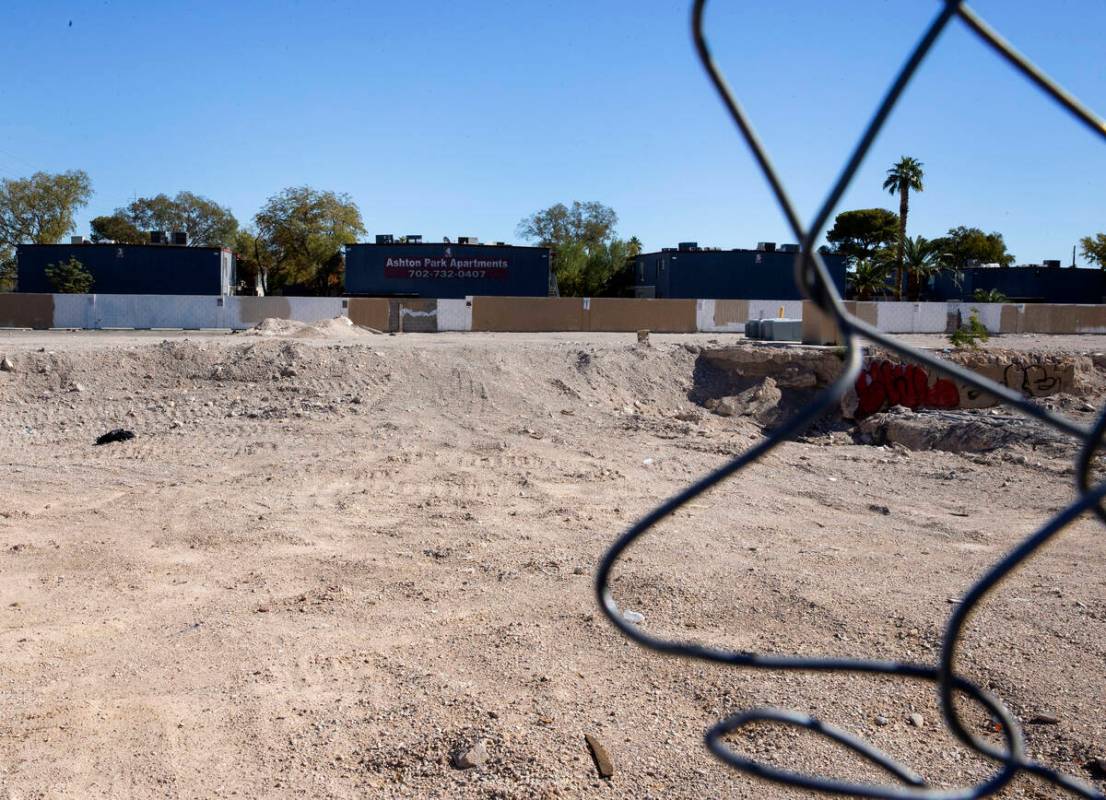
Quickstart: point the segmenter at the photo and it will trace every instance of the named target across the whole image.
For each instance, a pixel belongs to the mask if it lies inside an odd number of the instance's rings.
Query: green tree
[[[18,244],[54,244],[74,228],[74,217],[77,210],[87,204],[92,194],[91,183],[87,174],[79,169],[56,174],[38,172],[27,179],[0,179],[0,255],[15,248]]]
[[[46,267],[45,274],[57,293],[88,293],[93,284],[93,278],[78,259],[71,256],[68,261],[51,264]]]
[[[861,260],[885,259],[888,255],[885,251],[897,241],[899,226],[899,217],[889,210],[878,208],[845,211],[837,215],[832,228],[827,232],[826,237],[831,246],[831,252],[843,256],[852,267]]]
[[[973,300],[983,303],[1004,303],[1008,302],[1008,297],[1003,293],[996,289],[988,289],[976,288],[973,294]]]
[[[921,236],[917,236],[913,238],[907,238],[903,244],[903,265],[907,275],[908,297],[915,302],[919,299],[921,288],[923,281],[941,271],[943,267],[939,252],[932,241],[928,240]]]
[[[896,260],[896,291],[898,298],[902,299],[904,278],[904,249],[909,208],[909,194],[911,190],[918,192],[923,191],[923,164],[912,157],[902,156],[899,161],[888,170],[882,187],[893,195],[897,194],[900,202]]]
[[[608,242],[614,238],[614,227],[617,223],[617,215],[613,209],[596,201],[584,202],[574,201],[570,208],[560,203],[535,213],[520,222],[517,231],[522,238],[538,241],[542,245],[556,250],[563,245],[574,242],[590,245],[596,245]]]
[[[115,242],[123,244],[140,244],[148,241],[146,236],[135,226],[125,214],[117,211],[115,214],[95,217],[90,222],[92,242]]]
[[[258,246],[256,230],[251,227],[239,228],[236,234],[232,249],[235,254],[236,264],[236,275],[239,286],[247,294],[252,294],[256,286],[260,272],[260,259],[263,255]]]
[[[255,217],[257,262],[265,293],[276,292],[293,285],[301,286],[320,293],[335,291],[335,280],[340,284],[342,265],[342,247],[355,242],[365,231],[359,210],[349,195],[317,190],[307,186],[288,188],[270,198]]]
[[[114,216],[127,220],[137,231],[187,231],[190,245],[229,247],[233,245],[238,222],[229,208],[224,207],[205,197],[186,191],[180,191],[174,198],[162,193],[150,198],[138,198],[126,207],[116,211]]]
[[[641,242],[635,237],[625,241],[616,237],[614,227],[617,223],[617,215],[613,209],[598,202],[575,202],[570,207],[560,203],[535,213],[519,222],[518,232],[521,237],[551,248],[553,252],[553,269],[561,294],[569,296],[601,296],[622,291],[627,283],[627,271],[632,284],[633,259],[641,252]]]
[[[17,262],[13,251],[9,251],[5,252],[0,249],[0,292],[11,292],[16,288],[17,278]]]
[[[996,232],[988,234],[977,228],[959,226],[949,230],[947,235],[933,240],[932,245],[939,254],[944,266],[961,272],[975,261],[981,264],[996,263],[1003,267],[1009,266],[1015,259],[1014,255],[1007,252],[1002,235]]]
[[[855,299],[863,301],[871,300],[876,296],[885,293],[887,289],[887,281],[892,265],[889,260],[879,260],[872,258],[856,260],[851,271],[847,273],[846,277]]]
[[[1102,233],[1098,233],[1093,236],[1084,237],[1080,240],[1081,248],[1081,252],[1084,258],[1096,265],[1102,269],[1106,269],[1106,234]]]

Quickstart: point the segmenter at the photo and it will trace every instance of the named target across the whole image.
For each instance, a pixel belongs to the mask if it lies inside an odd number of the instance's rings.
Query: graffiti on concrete
[[[989,394],[946,378],[933,380],[925,368],[916,365],[895,363],[884,360],[872,360],[856,380],[857,412],[861,417],[898,404],[913,409],[925,407],[938,408],[982,408],[997,405],[997,400]],[[1059,363],[995,363],[970,365],[969,369],[1029,397],[1042,397],[1073,389],[1074,381],[1074,366],[1069,362]]]
[[[1022,366],[1015,364],[1011,364],[1004,369],[1003,384],[1012,389],[1019,390],[1025,395],[1032,397],[1046,396],[1058,391],[1062,383],[1060,375],[1042,365],[1032,365]]]
[[[872,361],[858,378],[855,387],[858,399],[858,411],[865,416],[887,407],[899,405],[914,409],[922,407],[953,408],[960,404],[960,394],[955,382],[945,378],[939,378],[931,384],[928,372],[922,367],[915,365],[894,364],[887,361]]]

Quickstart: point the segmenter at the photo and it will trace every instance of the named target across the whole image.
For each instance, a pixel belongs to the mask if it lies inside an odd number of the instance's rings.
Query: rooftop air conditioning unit
[[[412,244],[417,244],[422,243],[423,235],[407,235],[405,238],[407,243]]]
[[[799,244],[783,244],[778,247],[781,252],[794,253],[799,252]]]
[[[393,234],[377,234],[375,237],[375,242],[377,245],[392,244],[394,240]]]
[[[464,236],[459,236],[458,239],[458,244],[465,245],[474,245],[479,243],[478,237]]]
[[[690,251],[697,250],[698,246],[697,242],[679,242],[678,245],[678,251]]]
[[[71,236],[71,245],[80,245],[88,243],[84,236]]]
[[[1043,266],[1047,268],[1054,269],[1060,268],[1061,264],[1060,260],[1043,260]]]
[[[764,252],[774,252],[776,249],[776,243],[772,242],[758,242],[756,250]]]
[[[163,245],[167,243],[168,239],[167,235],[165,231],[155,231],[149,231],[149,240],[151,244]]]
[[[188,235],[186,231],[173,231],[171,234],[171,242],[173,245],[184,246],[188,246]]]

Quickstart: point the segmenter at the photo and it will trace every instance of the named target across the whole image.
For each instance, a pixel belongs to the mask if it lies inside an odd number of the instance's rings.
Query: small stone
[[[924,718],[921,714],[917,713],[911,713],[908,718],[911,725],[920,728],[924,726],[925,722]]]
[[[598,774],[602,778],[608,779],[614,774],[614,768],[613,763],[605,747],[597,737],[591,734],[585,734],[585,739],[595,763]]]
[[[1089,413],[1094,413],[1097,409],[1093,405],[1087,402],[1083,402],[1079,407],[1078,411]]]
[[[884,515],[890,515],[891,511],[887,506],[875,504],[869,504],[868,510]]]
[[[0,371],[10,372],[14,370],[14,365],[10,359],[6,356],[2,359],[0,359]]]
[[[627,622],[633,624],[638,624],[643,623],[645,619],[644,615],[639,612],[629,610],[625,610],[622,614],[623,619]]]
[[[1098,779],[1106,779],[1106,759],[1100,758],[1093,758],[1084,763],[1083,767],[1088,771],[1093,778]]]
[[[1059,724],[1059,718],[1050,714],[1041,713],[1035,715],[1028,719],[1027,724],[1044,725],[1055,725]]]
[[[288,378],[296,377],[298,373],[293,367],[289,366],[285,366],[281,368],[280,373],[281,377]]]
[[[84,387],[80,383],[75,383],[70,386],[69,391],[76,393],[81,393],[85,391]]]
[[[587,569],[581,566],[576,566],[573,571],[573,575],[583,575],[587,574]]]
[[[468,769],[476,767],[486,762],[489,756],[485,741],[481,740],[470,748],[457,751],[453,757],[453,763],[456,769]]]

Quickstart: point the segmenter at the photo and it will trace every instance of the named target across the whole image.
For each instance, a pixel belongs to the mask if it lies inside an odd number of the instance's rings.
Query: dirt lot
[[[590,575],[613,536],[660,499],[749,445],[761,432],[749,418],[714,416],[694,403],[697,347],[726,337],[657,335],[648,349],[621,335],[426,335],[299,338],[169,334],[5,333],[0,342],[15,371],[0,373],[0,647],[0,798],[433,797],[781,798],[806,796],[732,774],[710,758],[701,742],[703,730],[731,711],[772,704],[812,713],[869,739],[942,787],[976,781],[987,769],[942,732],[931,686],[902,681],[715,669],[648,654],[624,641],[596,612]],[[615,582],[619,603],[644,615],[647,628],[739,649],[933,660],[951,604],[986,565],[1071,497],[1071,451],[1011,446],[982,456],[855,445],[845,432],[829,430],[785,447],[675,518],[633,552]],[[1102,530],[1084,519],[1010,581],[976,618],[964,650],[963,671],[1005,699],[1022,720],[1048,715],[1057,723],[1025,726],[1031,753],[1085,779],[1087,759],[1106,757],[1106,573]],[[735,746],[780,764],[845,777],[877,777],[834,750],[790,732],[764,727],[736,739]],[[1068,343],[1004,337],[1003,346],[1106,351],[1104,337],[1075,337]],[[597,735],[615,762],[614,778],[599,780],[584,734]],[[451,765],[452,753],[485,740],[487,762],[465,771]],[[1006,797],[1054,797],[1049,787],[1020,779]],[[133,441],[94,447],[96,436],[118,426],[136,431]]]

